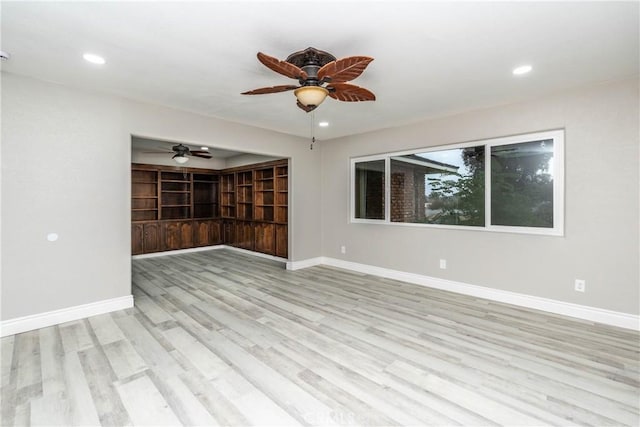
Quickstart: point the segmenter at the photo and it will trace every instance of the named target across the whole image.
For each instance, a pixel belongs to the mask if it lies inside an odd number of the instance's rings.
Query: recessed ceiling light
[[[203,146],[199,148],[203,151],[208,151],[209,149],[209,147],[205,147]]]
[[[106,63],[106,60],[102,57],[98,55],[90,53],[85,53],[84,55],[83,53],[83,58],[87,61],[94,64],[102,65]]]
[[[532,69],[532,66],[530,65],[523,65],[513,69],[512,73],[515,75],[521,75],[529,73]]]
[[[318,123],[318,126],[321,127],[327,127],[329,126],[329,122],[323,121],[322,121]]]

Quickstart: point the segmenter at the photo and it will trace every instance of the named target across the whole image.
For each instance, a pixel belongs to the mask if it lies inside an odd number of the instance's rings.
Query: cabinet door
[[[254,250],[254,231],[252,222],[242,221],[236,221],[235,234],[235,245],[241,248],[250,250]]]
[[[193,242],[195,247],[207,246],[211,244],[210,240],[211,228],[210,221],[194,221],[193,238]]]
[[[142,254],[143,252],[143,243],[144,229],[143,224],[132,224],[132,233],[131,237],[132,253],[133,255]]]
[[[222,226],[221,221],[217,220],[211,220],[210,223],[210,245],[214,245],[221,244],[222,242],[222,229],[221,231]]]
[[[274,235],[275,233],[274,224],[266,223],[256,223],[254,228],[255,244],[255,251],[256,251],[273,255],[275,252],[275,244]]]
[[[226,220],[223,223],[223,231],[222,229],[223,235],[223,243],[229,245],[235,245],[235,226],[234,221],[230,221]]]
[[[277,224],[275,230],[276,234],[275,241],[275,255],[279,257],[288,258],[288,230],[287,225],[283,225]]]
[[[149,253],[156,252],[160,251],[160,231],[158,223],[144,223],[144,253]]]
[[[175,250],[181,248],[181,222],[169,221],[162,223],[161,230],[161,250]]]
[[[189,248],[194,247],[193,236],[193,228],[192,221],[184,221],[179,224],[180,232],[180,248]]]
[[[221,243],[221,225],[220,221],[214,220],[198,220],[193,222],[193,243],[194,247],[198,247],[216,245]]]

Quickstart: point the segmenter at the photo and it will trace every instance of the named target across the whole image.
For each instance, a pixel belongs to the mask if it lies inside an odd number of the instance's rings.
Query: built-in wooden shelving
[[[288,254],[288,162],[283,160],[220,170],[186,168],[140,164],[132,164],[131,216],[132,220],[132,252],[136,254],[214,245],[223,243],[286,258]]]

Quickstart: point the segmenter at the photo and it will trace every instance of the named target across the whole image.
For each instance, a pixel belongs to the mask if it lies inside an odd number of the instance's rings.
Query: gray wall
[[[272,160],[278,160],[280,157],[274,157],[264,156],[247,153],[231,157],[225,159],[225,167],[229,168],[243,166],[251,164],[264,162]]]
[[[291,260],[298,261],[322,255],[372,265],[613,310],[639,314],[639,201],[638,80],[612,83],[526,103],[479,111],[322,143],[311,152],[303,139],[160,107],[73,89],[2,73],[2,320],[128,295],[130,291],[130,135],[207,145],[277,157],[290,157],[292,169]],[[349,157],[510,135],[555,128],[566,128],[566,237],[555,237],[348,223]],[[574,278],[587,279],[587,293],[573,291]],[[53,244],[45,239],[48,232],[58,232],[61,238]],[[437,268],[440,257],[448,259],[448,270]],[[347,255],[340,255],[340,245],[347,246]]]
[[[322,251],[324,256],[488,287],[633,314],[639,314],[639,110],[638,83],[636,79],[582,89],[530,102],[473,112],[397,128],[324,142],[322,152]],[[558,237],[426,228],[394,225],[349,224],[349,158],[385,152],[455,143],[557,128],[565,128],[565,237]],[[578,293],[573,290],[575,278],[586,279],[586,293]],[[447,259],[447,270],[439,270],[439,258]],[[340,253],[340,245],[348,247],[345,256]]]
[[[182,166],[186,167],[212,169],[223,169],[226,167],[226,163],[225,159],[219,159],[215,158],[209,159],[199,158],[194,156],[190,156],[188,162],[183,165],[176,163],[172,158],[171,154],[146,153],[141,151],[133,150],[131,153],[131,163],[138,163],[160,165],[179,167]]]
[[[290,157],[293,178],[290,201],[293,207],[290,240],[291,260],[299,260],[319,256],[321,252],[319,195],[320,191],[320,150],[311,151],[302,139],[171,109],[73,89],[13,75],[2,72],[2,315],[3,320],[124,296],[130,294],[130,185],[131,135],[206,145],[279,157]],[[54,231],[60,235],[58,242],[47,242],[46,234]]]

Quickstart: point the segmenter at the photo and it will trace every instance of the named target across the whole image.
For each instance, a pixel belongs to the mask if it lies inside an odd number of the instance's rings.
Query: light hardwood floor
[[[2,425],[364,425],[619,425],[638,426],[640,370],[638,333],[327,267],[315,267],[294,272],[284,270],[282,264],[227,250],[216,250],[183,255],[133,260],[135,308],[2,338]]]

